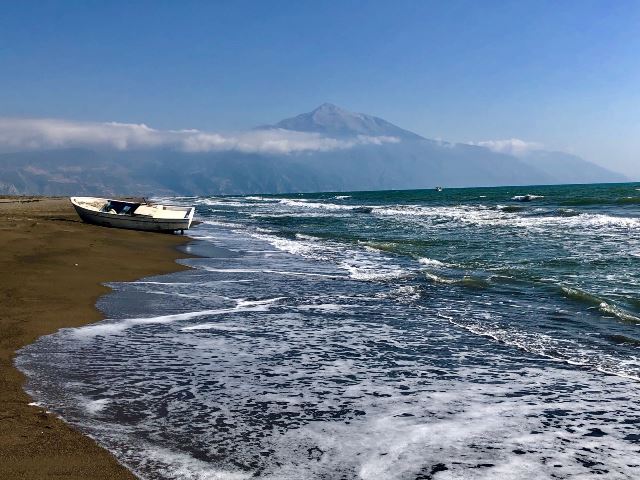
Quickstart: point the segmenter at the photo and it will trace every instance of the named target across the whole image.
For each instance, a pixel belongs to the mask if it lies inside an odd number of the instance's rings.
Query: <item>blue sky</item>
[[[142,123],[161,129],[241,130],[307,111],[326,101],[357,111],[374,114],[427,137],[466,142],[517,138],[577,154],[640,179],[640,2],[636,1],[440,1],[357,2],[353,1],[106,2],[69,0],[56,2],[0,2],[0,116]]]

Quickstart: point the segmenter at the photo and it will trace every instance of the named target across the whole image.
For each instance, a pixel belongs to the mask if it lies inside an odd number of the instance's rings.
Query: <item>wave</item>
[[[288,239],[283,237],[261,233],[252,233],[252,237],[266,241],[279,250],[287,252],[295,255],[312,256],[320,259],[324,257],[320,255],[321,251],[321,246],[317,245],[315,239],[308,238],[297,240]]]
[[[624,197],[619,197],[615,198],[607,197],[589,197],[570,199],[560,202],[564,205],[573,206],[596,206],[600,205],[604,206],[609,205],[635,205],[640,204],[640,197],[636,196],[628,196]]]
[[[526,195],[517,195],[512,197],[511,199],[512,201],[527,202],[539,199],[545,198],[544,196],[540,195],[528,194],[524,194]]]
[[[269,269],[234,268],[216,268],[205,266],[200,266],[201,269],[209,272],[224,273],[250,273],[259,274],[259,273],[280,275],[287,276],[298,276],[302,277],[306,276],[311,277],[331,279],[340,279],[344,277],[341,275],[332,275],[312,272],[294,271],[289,271]]]
[[[202,317],[224,313],[229,309],[209,309],[199,311],[185,312],[183,313],[140,318],[131,318],[119,320],[105,320],[98,323],[74,329],[69,329],[72,334],[80,338],[91,337],[105,335],[116,334],[132,327],[142,325],[161,324],[189,320]]]
[[[67,329],[71,334],[80,338],[87,338],[102,335],[116,334],[135,326],[163,324],[186,321],[204,317],[223,315],[242,312],[259,312],[266,311],[272,306],[287,297],[277,297],[260,300],[237,299],[234,307],[210,309],[149,317],[118,319],[108,319],[94,324],[73,329]],[[196,329],[198,328],[186,327],[186,329]]]
[[[332,264],[341,269],[347,271],[350,278],[355,280],[370,281],[386,281],[410,276],[412,273],[395,264],[391,260],[376,249],[368,248],[360,249],[329,241],[324,241],[319,238],[302,234],[296,234],[296,240],[289,239],[274,235],[251,233],[252,237],[266,241],[279,250],[314,260]]]
[[[635,346],[640,346],[640,339],[630,337],[620,334],[614,334],[608,336],[609,340],[617,344],[623,344]]]
[[[304,240],[317,242],[323,240],[319,237],[317,237],[309,235],[298,233],[296,233],[295,236],[298,239]]]
[[[387,242],[373,241],[369,241],[357,240],[357,244],[362,246],[366,249],[373,252],[374,251],[396,253],[400,244],[396,242],[392,242],[388,241]]]
[[[243,200],[248,200],[254,202],[259,202],[269,204],[275,204],[279,202],[278,198],[274,198],[259,196],[245,196],[247,197],[243,197],[242,196]]]
[[[554,213],[544,210],[545,215],[515,215],[486,206],[445,206],[441,207],[396,205],[390,207],[374,208],[373,213],[381,216],[392,217],[397,220],[417,218],[432,219],[433,223],[437,225],[448,222],[456,222],[460,224],[526,228],[562,227],[583,229],[588,227],[597,228],[616,228],[635,229],[640,228],[640,218],[636,217],[617,216],[598,213],[576,213],[566,210]]]
[[[373,209],[373,207],[369,207],[363,206],[365,207],[355,207],[351,208],[351,211],[355,213],[372,213]]]
[[[208,313],[207,316],[221,315],[244,312],[265,312],[287,297],[277,297],[260,300],[254,300],[242,299],[236,300],[236,305],[233,307],[221,309],[213,310]],[[220,323],[206,323],[182,328],[182,331],[207,330],[221,328]]]
[[[564,286],[560,286],[560,290],[565,297],[584,303],[591,306],[598,306],[604,302],[604,299],[585,291],[572,287]]]
[[[611,315],[623,321],[636,324],[640,324],[640,317],[637,316],[621,308],[606,302],[602,302],[599,306],[599,310],[606,315]]]
[[[417,286],[411,285],[402,285],[387,293],[379,294],[379,297],[385,297],[392,298],[396,300],[407,302],[411,302],[419,300],[421,297],[420,290]]]
[[[303,199],[280,199],[279,202],[280,203],[287,206],[299,208],[310,208],[330,210],[351,210],[355,207],[346,205],[339,205],[332,203],[327,203],[313,202],[309,200]]]
[[[317,217],[325,215],[319,212],[326,212],[333,216],[341,214],[350,216],[354,213],[367,212],[379,217],[393,217],[393,221],[406,221],[414,218],[427,220],[439,228],[450,222],[454,222],[464,225],[480,225],[536,229],[549,227],[586,228],[620,228],[633,229],[640,228],[640,217],[620,216],[603,213],[595,213],[581,212],[572,208],[542,209],[530,211],[526,207],[517,205],[500,205],[494,206],[480,205],[449,205],[441,206],[427,205],[393,204],[385,206],[367,205],[350,205],[304,199],[281,198],[269,201],[278,205],[282,205],[282,209],[259,210],[250,212],[249,216],[257,218],[273,218],[277,217],[292,218],[303,216]],[[214,203],[223,206],[249,206],[249,203],[239,204],[231,200],[214,199]],[[269,207],[267,202],[263,207]],[[632,199],[624,201],[636,201]],[[262,197],[252,197],[257,199]]]
[[[425,272],[425,276],[434,283],[462,286],[466,287],[475,288],[480,288],[482,289],[490,287],[490,282],[486,280],[479,278],[466,275],[461,278],[449,278],[434,274],[430,272]]]
[[[167,446],[163,447],[137,439],[135,441],[136,448],[127,448],[121,446],[116,450],[120,457],[130,461],[133,460],[136,465],[135,472],[141,478],[150,478],[141,474],[147,472],[161,472],[161,477],[152,477],[157,478],[188,480],[248,480],[254,477],[251,473],[231,469],[227,470],[215,467],[211,463],[197,458],[186,453],[173,450]],[[125,464],[130,463],[125,460]]]
[[[597,307],[598,310],[605,315],[612,316],[626,322],[635,323],[640,323],[640,318],[632,313],[625,310],[598,296],[582,290],[573,287],[561,286],[560,289],[564,296],[571,299],[579,301],[593,307]]]
[[[560,208],[555,211],[555,214],[561,217],[572,217],[581,215],[581,212],[575,211],[577,210]]]
[[[625,360],[617,356],[593,350],[586,346],[581,344],[579,340],[568,340],[558,339],[546,333],[524,331],[517,328],[500,325],[488,319],[481,321],[471,319],[457,318],[442,313],[438,316],[476,335],[490,338],[500,343],[514,347],[526,352],[569,364],[599,371],[608,374],[640,382],[640,365],[634,360]]]
[[[196,205],[216,206],[237,207],[241,207],[248,206],[246,202],[239,199],[231,198],[222,198],[209,197],[196,200]]]
[[[635,205],[640,204],[640,197],[624,197],[617,200],[616,203],[620,205]]]
[[[371,263],[355,262],[350,260],[340,263],[339,267],[348,271],[351,278],[355,280],[368,281],[387,281],[410,277],[412,273],[398,266],[380,263]]]
[[[429,258],[427,257],[423,257],[418,259],[418,260],[420,264],[432,267],[444,267],[447,265],[446,264],[438,260]]]
[[[526,207],[522,206],[511,205],[507,206],[498,205],[497,208],[502,211],[505,212],[509,213],[520,212],[526,210]]]

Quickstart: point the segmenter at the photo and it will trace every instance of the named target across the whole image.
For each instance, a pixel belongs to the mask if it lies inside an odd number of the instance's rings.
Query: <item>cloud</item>
[[[526,154],[532,151],[541,149],[543,145],[536,142],[527,142],[523,140],[515,138],[500,140],[491,140],[475,142],[468,142],[472,145],[475,145],[485,147],[495,152],[519,156]]]
[[[26,119],[0,118],[0,149],[7,151],[37,150],[74,147],[107,148],[119,150],[132,150],[162,148],[173,149],[188,152],[207,152],[236,151],[247,153],[286,154],[298,152],[327,151],[351,148],[358,145],[393,143],[399,142],[399,138],[387,136],[369,136],[361,135],[348,139],[339,139],[328,137],[315,133],[300,132],[281,129],[264,129],[228,134],[195,130],[156,130],[144,124],[81,122],[53,119]]]

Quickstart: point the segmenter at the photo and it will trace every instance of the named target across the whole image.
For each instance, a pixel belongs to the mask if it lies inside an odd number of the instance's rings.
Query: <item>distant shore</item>
[[[116,461],[114,457],[91,439],[42,409],[28,405],[31,400],[22,388],[26,378],[12,365],[16,350],[63,327],[74,327],[98,321],[103,317],[95,307],[96,299],[110,290],[101,283],[115,281],[129,281],[145,276],[167,273],[187,268],[175,263],[176,258],[188,256],[174,248],[187,242],[188,237],[104,228],[81,223],[67,198],[35,197],[0,197],[0,398],[0,478],[14,479],[49,478],[84,479],[135,479],[134,475]]]

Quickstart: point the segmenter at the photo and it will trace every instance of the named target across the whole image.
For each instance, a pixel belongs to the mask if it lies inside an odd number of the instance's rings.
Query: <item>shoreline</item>
[[[189,269],[175,260],[190,257],[176,248],[192,240],[186,236],[113,229],[86,224],[79,219],[67,198],[41,197],[4,197],[0,198],[0,270],[4,273],[0,277],[0,456],[0,478],[9,478],[128,479],[138,478],[92,439],[42,408],[29,405],[32,400],[23,388],[26,378],[13,366],[16,351],[40,337],[66,327],[77,327],[102,320],[103,316],[96,308],[97,299],[111,290],[103,283],[131,281],[147,276],[164,274]]]

